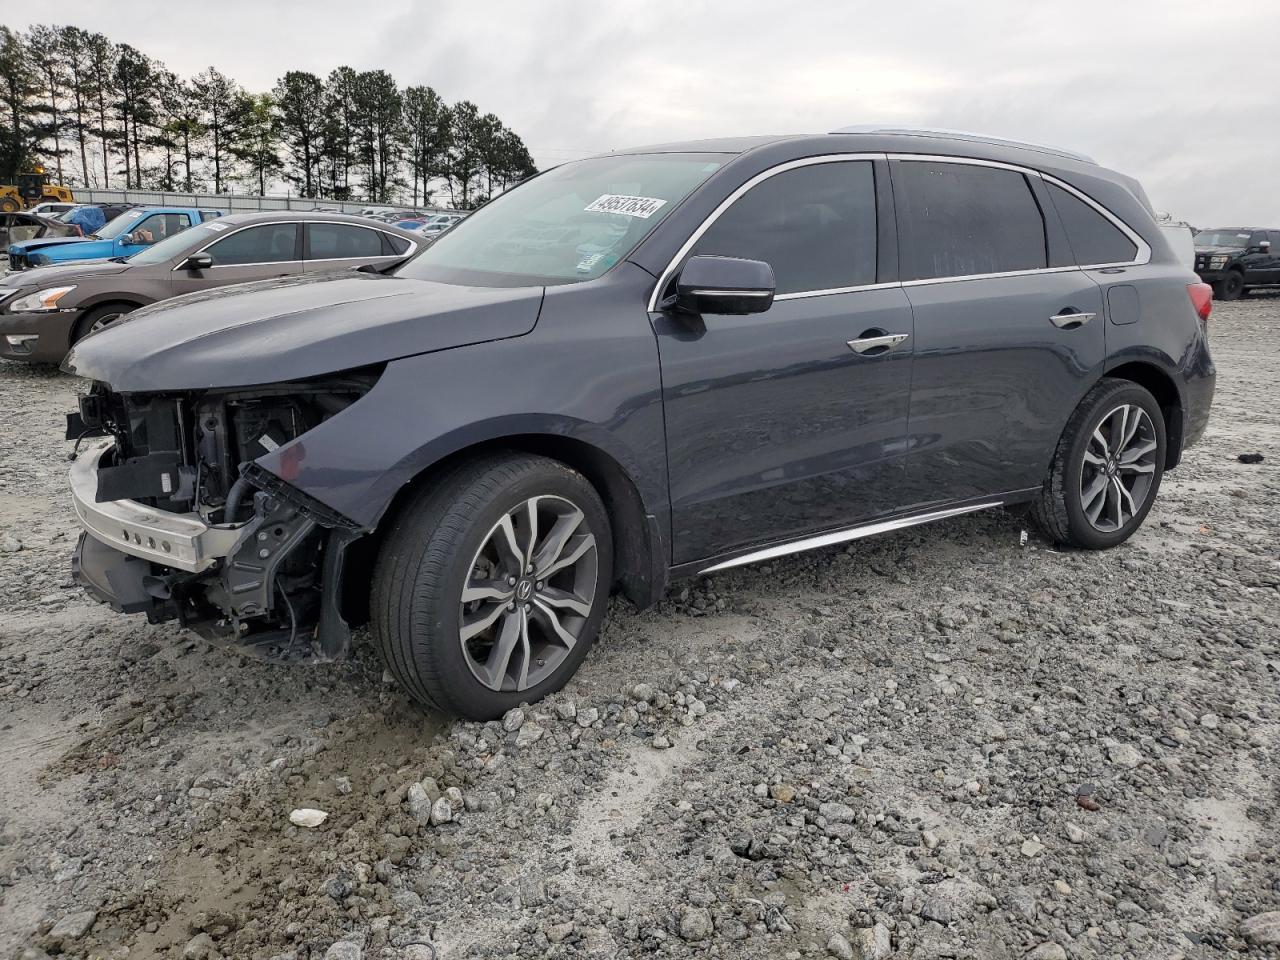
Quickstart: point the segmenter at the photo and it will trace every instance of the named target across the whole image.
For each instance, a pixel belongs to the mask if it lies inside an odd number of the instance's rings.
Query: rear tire
[[[1127,380],[1104,378],[1088,392],[1070,418],[1056,449],[1041,493],[1032,504],[1032,516],[1037,526],[1057,544],[1089,549],[1106,549],[1124,542],[1139,528],[1154,503],[1163,474],[1167,442],[1163,415],[1153,396],[1145,389]]]
[[[585,658],[603,620],[612,576],[613,547],[607,512],[592,485],[576,471],[548,458],[513,453],[488,456],[455,466],[421,489],[394,518],[376,561],[371,592],[371,624],[377,645],[389,671],[419,704],[475,720],[493,720],[521,702],[534,702],[563,687]]]

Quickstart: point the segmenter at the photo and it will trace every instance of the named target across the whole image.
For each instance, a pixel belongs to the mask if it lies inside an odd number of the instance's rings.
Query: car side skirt
[[[682,565],[672,570],[672,579],[707,574],[810,550],[826,547],[996,507],[1026,501],[1041,489],[1037,487],[1013,491],[924,511],[910,513],[776,543],[724,558],[715,558]]]

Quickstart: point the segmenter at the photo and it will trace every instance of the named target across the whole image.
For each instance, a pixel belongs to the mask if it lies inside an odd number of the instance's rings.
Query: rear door
[[[296,222],[282,222],[247,226],[221,236],[198,251],[210,255],[214,261],[211,268],[199,271],[175,268],[172,274],[174,295],[212,287],[303,273],[301,254],[300,224]],[[221,224],[214,220],[206,229],[217,230]]]
[[[342,222],[308,222],[306,226],[305,270],[310,272],[372,265],[376,266],[389,265],[401,258],[410,245],[406,239],[371,228]]]
[[[778,292],[769,311],[747,316],[654,314],[661,360],[675,563],[688,563],[735,550],[837,528],[891,512],[901,491],[911,371],[911,313],[904,293],[893,281],[892,218],[887,166],[883,160],[831,158],[778,170],[749,189],[709,225],[685,256],[714,255],[766,261],[773,267]],[[872,346],[871,338],[891,336],[894,345]]]
[[[912,508],[975,500],[1039,486],[1066,420],[1102,368],[1106,355],[1100,286],[1069,262],[1056,217],[1043,209],[1047,204],[1038,175],[1009,166],[978,161],[903,156],[892,163],[900,242],[902,283],[914,313],[915,353],[909,419],[908,504]]]

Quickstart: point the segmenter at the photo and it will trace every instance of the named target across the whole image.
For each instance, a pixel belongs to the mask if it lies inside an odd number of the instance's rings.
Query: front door
[[[218,286],[303,273],[298,222],[284,222],[243,227],[212,242],[201,250],[213,259],[213,266],[197,272],[179,268],[172,271],[174,295]],[[217,230],[220,225],[214,220],[209,229]]]
[[[910,498],[904,505],[914,509],[987,497],[1039,486],[1066,421],[1105,360],[1105,318],[1100,287],[1074,265],[1051,270],[1045,219],[1028,175],[1013,169],[967,163],[903,160],[892,164],[904,287],[914,315],[915,351],[909,427],[911,454],[907,467]]]
[[[114,244],[114,256],[127,257],[182,231],[191,226],[191,218],[185,213],[154,213],[143,217],[129,227],[127,232],[117,237]]]
[[[887,175],[868,160],[832,160],[781,171],[753,186],[707,229],[688,255],[717,255],[767,261],[776,273],[777,297],[768,312],[747,316],[684,316],[666,312],[655,317],[662,368],[675,563],[689,563],[740,549],[846,525],[891,511],[900,494],[911,369],[911,314],[904,292],[895,286],[877,287],[877,175]],[[892,347],[858,342],[891,335],[902,336]]]

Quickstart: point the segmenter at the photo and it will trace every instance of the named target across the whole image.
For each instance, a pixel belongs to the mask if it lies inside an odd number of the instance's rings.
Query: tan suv
[[[345,268],[389,268],[416,253],[422,242],[406,231],[354,217],[322,213],[293,213],[283,211],[233,215],[212,220],[165,239],[125,259],[45,266],[0,278],[0,358],[58,364],[77,341],[139,307],[172,297],[218,286]]]

